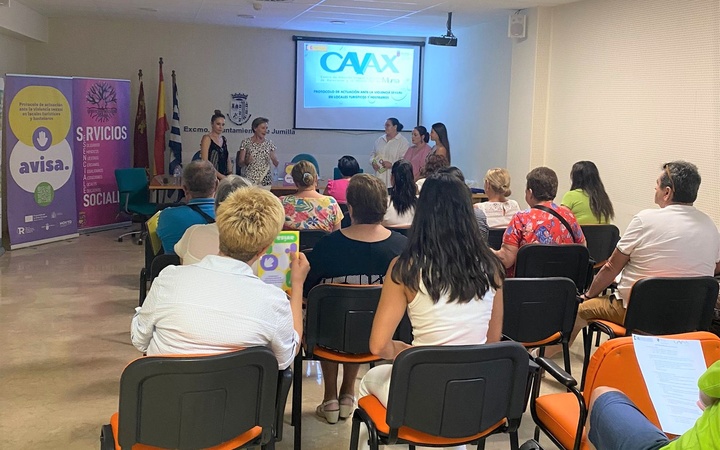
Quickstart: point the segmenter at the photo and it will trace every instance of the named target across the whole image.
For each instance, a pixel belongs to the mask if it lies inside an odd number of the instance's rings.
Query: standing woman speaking
[[[211,129],[210,133],[204,135],[201,140],[200,149],[201,159],[208,161],[214,166],[217,179],[220,180],[230,173],[229,154],[227,147],[227,142],[224,136],[222,136],[225,124],[225,117],[220,110],[215,110],[214,114],[211,119]]]
[[[254,134],[251,137],[244,139],[241,143],[237,158],[238,166],[246,168],[245,176],[253,182],[251,183],[269,190],[272,184],[271,163],[276,167],[279,165],[274,144],[266,137],[268,130],[268,119],[263,117],[258,117],[253,120],[251,127]]]
[[[400,134],[404,126],[395,118],[388,118],[385,123],[385,134],[376,140],[370,161],[377,177],[385,183],[386,187],[391,187],[391,170],[393,163],[401,159],[408,149],[409,143],[405,137]]]

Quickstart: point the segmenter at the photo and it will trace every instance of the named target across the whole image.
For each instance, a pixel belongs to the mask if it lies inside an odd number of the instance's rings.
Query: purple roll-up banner
[[[131,159],[130,122],[130,80],[122,80],[85,78],[73,78],[73,94],[74,154],[76,165],[75,178],[77,193],[78,227],[82,230],[110,228],[128,222],[128,217],[120,214],[119,195],[114,171],[119,168],[129,168]]]
[[[5,81],[5,125],[3,134],[5,145],[5,173],[7,189],[4,198],[7,210],[6,219],[10,250],[78,236],[74,167],[72,147],[72,79],[63,77],[45,77],[21,75],[7,75]]]

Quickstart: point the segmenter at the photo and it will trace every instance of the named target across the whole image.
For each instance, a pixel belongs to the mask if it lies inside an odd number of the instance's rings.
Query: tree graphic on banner
[[[116,92],[113,86],[106,82],[98,82],[91,86],[87,93],[86,100],[90,105],[87,109],[88,114],[94,119],[105,123],[117,113],[117,101]]]

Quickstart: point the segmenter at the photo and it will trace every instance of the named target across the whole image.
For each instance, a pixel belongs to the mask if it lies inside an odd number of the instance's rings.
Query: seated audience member
[[[614,217],[614,210],[612,204],[601,180],[596,165],[590,161],[579,161],[572,166],[571,173],[571,190],[563,196],[561,203],[572,211],[580,225],[603,224],[608,224]]]
[[[203,160],[189,162],[183,171],[183,190],[188,201],[186,205],[167,208],[161,211],[158,218],[157,234],[160,239],[165,254],[174,254],[174,246],[181,238],[187,229],[192,225],[212,223],[215,219],[214,196],[217,185],[217,181],[215,168],[209,161]]]
[[[503,237],[503,242],[500,250],[493,250],[508,270],[508,276],[513,276],[514,272],[516,259],[519,248],[527,244],[569,244],[576,243],[585,245],[585,239],[581,229],[572,213],[566,208],[557,206],[553,201],[557,193],[558,181],[557,175],[552,169],[545,167],[538,167],[529,172],[526,177],[526,186],[525,199],[530,209],[518,212],[512,219]],[[560,216],[570,226],[569,230],[559,218]]]
[[[219,231],[216,223],[206,224],[193,225],[187,229],[180,240],[174,247],[175,252],[180,258],[183,265],[193,264],[198,262],[208,255],[217,255],[219,251]],[[219,182],[215,198],[215,212],[221,203],[233,192],[237,189],[253,186],[248,179],[235,175],[228,175]]]
[[[253,346],[268,346],[276,356],[281,369],[289,366],[298,350],[303,331],[302,314],[302,285],[309,269],[308,261],[302,253],[290,254],[293,292],[290,301],[280,288],[265,283],[252,273],[250,265],[265,253],[282,228],[284,217],[282,205],[272,193],[257,187],[237,189],[219,206],[217,214],[220,254],[206,256],[200,263],[186,266],[168,266],[155,280],[142,307],[138,308],[131,325],[131,338],[134,346],[149,355],[168,354],[203,354],[220,353]]]
[[[489,229],[486,215],[481,209],[473,208],[474,215],[477,222],[482,240],[487,243],[488,239]],[[472,203],[472,193],[466,183],[464,175],[460,169],[454,166],[439,169],[436,173],[446,173],[457,177],[465,186]]]
[[[654,201],[661,208],[643,210],[634,216],[609,259],[595,277],[591,285],[581,297],[584,301],[579,306],[573,337],[592,319],[602,319],[623,325],[631,289],[634,283],[646,277],[679,277],[712,276],[720,270],[720,238],[717,228],[711,218],[693,206],[701,181],[696,165],[683,161],[674,161],[665,164],[656,181]],[[598,297],[615,279],[620,274],[616,293],[603,297]]]
[[[317,192],[318,175],[314,165],[308,161],[302,160],[293,166],[291,174],[298,191],[294,194],[280,197],[285,211],[285,221],[284,230],[323,230],[329,232],[339,229],[344,216],[337,201],[332,197],[323,195]]]
[[[415,208],[417,201],[417,188],[413,176],[413,170],[412,165],[407,161],[402,159],[393,163],[391,171],[391,182],[390,195],[388,201],[388,207],[382,223],[385,227],[408,227],[412,224]]]
[[[667,436],[643,415],[626,395],[617,389],[606,387],[599,387],[594,390],[590,401],[588,438],[597,450],[671,450],[690,449],[715,450],[720,449],[720,388],[720,360],[710,366],[698,380],[699,394],[698,405],[703,412],[692,427],[675,440],[669,440]]]
[[[422,170],[421,169],[420,178],[416,182],[418,188],[418,192],[420,192],[422,188],[424,182],[426,178],[430,176],[442,168],[451,166],[446,156],[442,155],[430,154],[427,159],[426,163]]]
[[[389,230],[381,225],[387,206],[387,189],[384,183],[378,178],[368,174],[358,174],[353,176],[348,187],[347,194],[349,213],[352,218],[352,225],[324,237],[317,243],[308,257],[311,268],[304,286],[304,294],[306,298],[311,288],[322,282],[348,282],[362,284],[382,282],[382,277],[385,273],[391,260],[401,252],[407,240],[405,236]],[[358,364],[343,364],[343,379],[338,396],[337,383],[338,367],[336,363],[321,361],[324,384],[324,396],[322,404],[317,407],[317,415],[331,423],[336,423],[339,418],[347,418],[355,407],[354,385],[359,368]],[[376,277],[376,279],[364,279],[364,277]]]
[[[481,210],[486,214],[488,226],[491,228],[506,228],[514,216],[520,209],[518,203],[514,200],[506,198],[511,195],[510,184],[510,176],[508,171],[503,168],[494,168],[487,171],[484,182],[484,188],[485,192],[488,197],[488,201],[474,204],[474,208]]]
[[[459,178],[446,171],[441,171],[428,178],[420,195],[413,224],[413,232],[409,237],[407,245],[398,258],[394,259],[387,271],[380,300],[373,323],[369,345],[372,353],[391,361],[403,350],[410,347],[407,343],[392,340],[393,335],[404,314],[408,314],[413,330],[412,346],[435,345],[473,345],[497,342],[501,337],[503,310],[502,290],[504,269],[480,235],[474,215],[470,196],[464,192],[468,189]],[[383,405],[387,405],[392,365],[383,365],[371,368],[362,379],[359,390],[360,396],[374,395]],[[367,439],[361,436],[360,442],[367,446]]]
[[[360,172],[359,163],[354,157],[345,154],[338,162],[338,168],[342,176],[342,178],[335,180],[329,180],[323,194],[335,198],[338,203],[343,204],[347,203],[346,196],[347,187],[352,176]]]

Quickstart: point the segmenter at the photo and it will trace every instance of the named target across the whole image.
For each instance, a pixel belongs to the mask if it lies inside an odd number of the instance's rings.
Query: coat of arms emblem
[[[231,95],[232,99],[230,105],[229,119],[236,125],[241,126],[248,122],[251,117],[248,110],[248,105],[247,101],[248,95],[241,93],[236,93]]]

